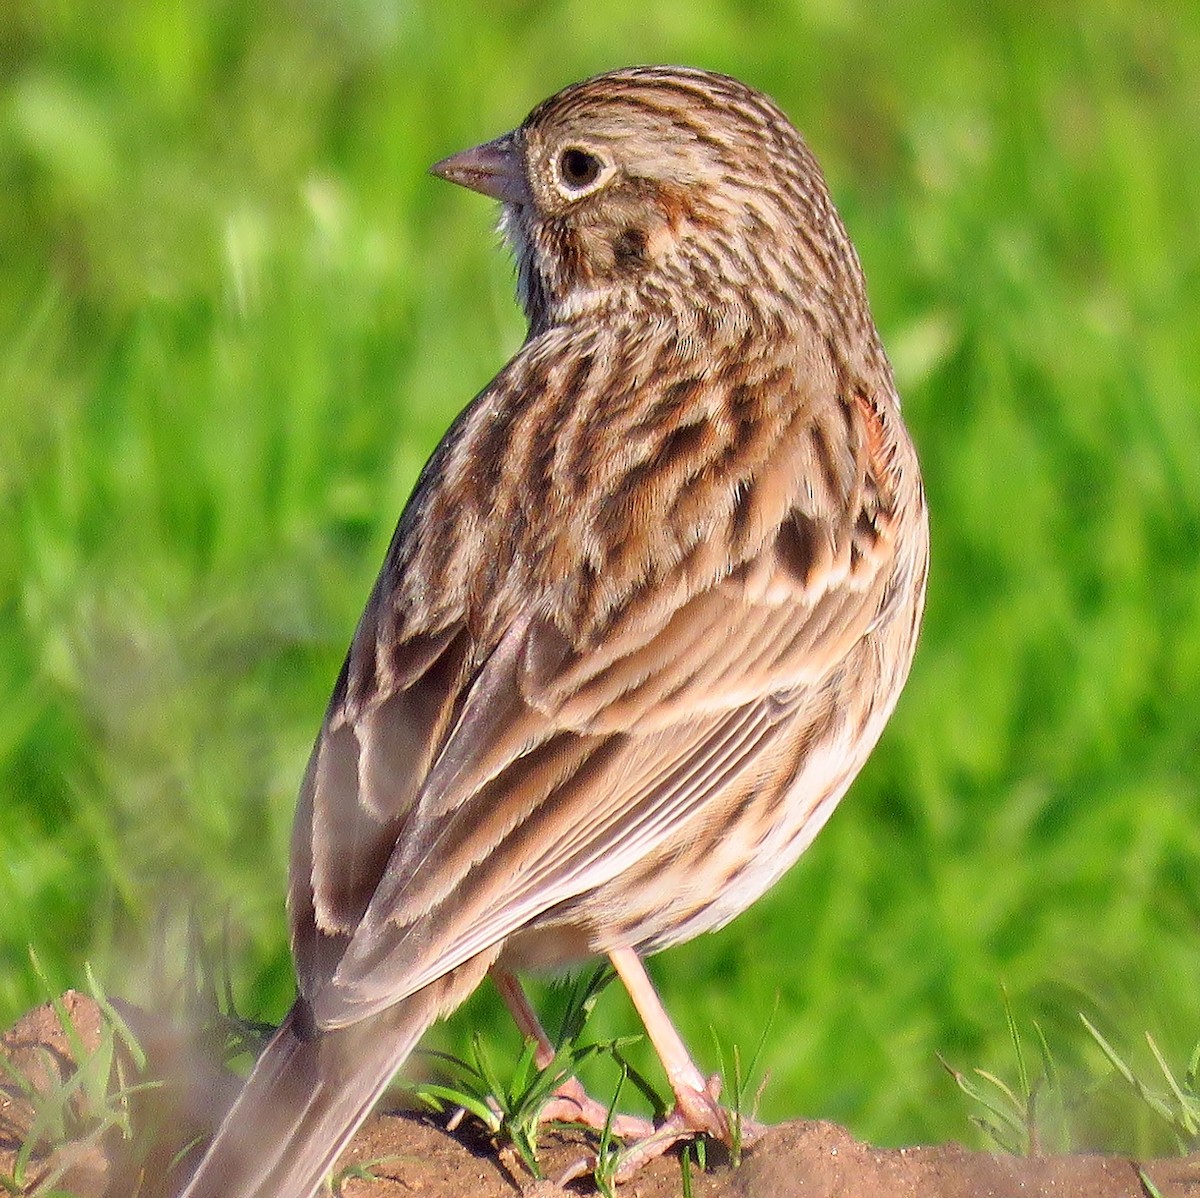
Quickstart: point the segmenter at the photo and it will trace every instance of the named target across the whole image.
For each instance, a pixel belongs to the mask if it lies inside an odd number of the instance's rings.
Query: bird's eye
[[[587,188],[597,181],[602,169],[602,163],[598,157],[578,147],[573,147],[565,150],[559,158],[558,167],[560,178],[567,188],[573,191],[577,191]]]

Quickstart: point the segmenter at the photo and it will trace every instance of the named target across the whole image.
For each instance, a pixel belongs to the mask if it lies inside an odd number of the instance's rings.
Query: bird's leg
[[[555,1054],[555,1049],[515,974],[494,965],[490,972],[491,979],[513,1018],[515,1024],[525,1039],[532,1039],[536,1042],[535,1062],[540,1070],[549,1065]]]
[[[650,1121],[633,1116],[613,1114],[609,1125],[609,1109],[589,1096],[577,1078],[571,1077],[560,1083],[538,1117],[543,1122],[555,1121],[578,1124],[600,1132],[608,1124],[612,1134],[621,1139],[635,1140],[650,1136],[656,1131]],[[523,1037],[533,1040],[536,1045],[534,1061],[539,1069],[546,1069],[554,1058],[556,1051],[516,976],[509,971],[493,966],[491,977]]]
[[[719,1139],[727,1138],[729,1131],[727,1114],[717,1101],[721,1081],[717,1075],[706,1079],[694,1063],[661,1003],[640,959],[633,949],[623,948],[609,952],[610,959],[645,1027],[648,1036],[663,1066],[676,1101],[675,1111],[687,1117],[690,1130],[707,1134]]]
[[[705,1078],[693,1061],[663,1006],[639,956],[632,948],[622,948],[610,952],[609,957],[644,1025],[648,1036],[664,1068],[675,1099],[675,1107],[661,1126],[627,1152],[617,1174],[617,1180],[625,1180],[649,1160],[660,1155],[677,1142],[703,1133],[727,1145],[751,1143],[763,1133],[760,1126],[737,1115],[736,1130],[731,1121],[730,1114],[719,1102],[721,1083],[719,1075]]]

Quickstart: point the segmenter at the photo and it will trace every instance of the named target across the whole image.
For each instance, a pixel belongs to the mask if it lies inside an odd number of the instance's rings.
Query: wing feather
[[[505,598],[503,576],[494,563],[483,573],[491,594],[442,595],[434,629],[416,626],[422,604],[395,598],[407,568],[454,558],[418,527],[422,510],[444,515],[446,482],[463,466],[445,444],[427,471],[429,494],[414,497],[362,622],[302,788],[294,841],[290,903],[300,983],[322,1025],[343,1025],[390,1005],[644,860],[746,772],[758,770],[797,713],[819,710],[824,688],[889,603],[895,570],[893,511],[869,439],[841,456],[818,452],[842,441],[792,420],[786,433],[799,461],[786,451],[729,494],[729,519],[754,530],[737,564],[709,537],[662,577],[644,564],[618,606],[605,607],[607,625],[580,632],[557,622],[572,605],[551,593],[521,592],[522,607]],[[455,428],[464,441],[481,434],[469,414]],[[563,576],[562,586],[577,596],[581,578]]]
[[[531,619],[513,626],[476,678],[458,721],[422,786],[411,835],[401,836],[337,967],[316,1001],[317,1017],[331,1026],[346,1023],[389,1005],[537,919],[539,914],[610,881],[652,851],[755,762],[795,708],[809,701],[870,623],[885,581],[879,573],[871,586],[791,586],[790,602],[779,578],[747,600],[747,579],[733,576],[692,599],[652,636],[583,681],[575,693],[544,699],[570,670],[572,651],[538,641],[561,639],[552,626]],[[703,641],[705,653],[686,652]]]

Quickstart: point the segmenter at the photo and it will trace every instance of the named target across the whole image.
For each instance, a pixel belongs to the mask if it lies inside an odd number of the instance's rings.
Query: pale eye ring
[[[597,156],[577,146],[573,146],[564,150],[559,157],[557,165],[559,178],[567,190],[574,192],[581,192],[593,186],[599,178],[603,169],[603,164]]]

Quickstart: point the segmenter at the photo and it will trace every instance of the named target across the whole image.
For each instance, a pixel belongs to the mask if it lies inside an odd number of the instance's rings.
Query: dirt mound
[[[1102,1155],[1020,1158],[970,1151],[957,1145],[881,1150],[857,1142],[845,1129],[829,1122],[795,1122],[775,1126],[746,1154],[737,1170],[718,1162],[706,1174],[692,1170],[691,1189],[696,1198],[1147,1198],[1139,1166],[1164,1198],[1200,1195],[1200,1157],[1140,1164]],[[398,1198],[402,1195],[510,1198],[519,1193],[531,1198],[555,1198],[592,1192],[591,1182],[572,1182],[564,1189],[551,1181],[533,1182],[515,1155],[481,1140],[473,1143],[413,1116],[385,1115],[375,1117],[360,1133],[347,1159],[371,1160],[397,1153],[397,1158],[377,1167],[374,1182],[346,1181],[344,1198]],[[619,1192],[632,1198],[678,1198],[683,1191],[680,1161],[671,1156],[651,1163]],[[562,1176],[589,1149],[586,1140],[572,1134],[548,1133],[542,1157],[546,1177]]]
[[[708,1172],[691,1169],[691,1193],[698,1198],[1149,1198],[1199,1198],[1200,1156],[1145,1162],[1099,1155],[1018,1158],[970,1151],[957,1145],[880,1150],[857,1142],[844,1128],[826,1122],[794,1122],[772,1127],[734,1169],[716,1152],[710,1152]],[[116,1198],[164,1193],[161,1176],[175,1148],[203,1129],[195,1094],[209,1105],[208,1123],[228,1100],[232,1087],[201,1065],[186,1066],[197,1087],[176,1083],[138,1096],[130,1113],[136,1121],[139,1103],[153,1107],[172,1134],[143,1154],[140,1168],[120,1164],[125,1141],[119,1125],[96,1132],[95,1084],[71,1086],[81,1054],[94,1054],[101,1043],[102,1017],[91,1000],[70,991],[59,1003],[76,1030],[74,1044],[50,1004],[31,1012],[3,1037],[0,1047],[7,1061],[40,1094],[57,1093],[63,1115],[57,1123],[76,1139],[32,1155],[16,1193],[35,1194],[57,1172],[57,1187],[84,1198]],[[347,1177],[341,1187],[342,1198],[515,1198],[557,1198],[594,1192],[589,1179],[560,1184],[531,1178],[513,1150],[497,1146],[480,1130],[464,1127],[452,1135],[432,1119],[409,1113],[382,1113],[372,1118],[358,1133],[342,1164],[370,1162],[371,1179]],[[38,1104],[5,1068],[0,1086],[0,1180],[9,1184]],[[620,1191],[629,1198],[678,1198],[684,1188],[681,1161],[672,1155],[653,1162]],[[540,1159],[547,1179],[563,1177],[593,1149],[581,1133],[547,1130]],[[183,1057],[174,1053],[168,1074],[177,1074]]]

